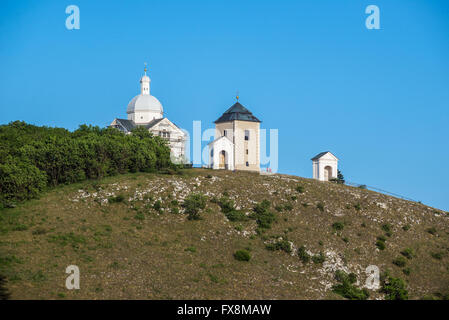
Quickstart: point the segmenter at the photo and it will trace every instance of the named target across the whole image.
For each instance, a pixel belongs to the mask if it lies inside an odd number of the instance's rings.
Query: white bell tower
[[[151,79],[147,76],[146,71],[147,73],[147,67],[145,62],[144,75],[140,80],[141,88],[141,94],[144,95],[150,95],[150,85]]]

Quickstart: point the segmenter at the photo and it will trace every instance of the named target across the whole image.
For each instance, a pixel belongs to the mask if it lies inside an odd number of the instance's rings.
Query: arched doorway
[[[225,150],[222,150],[219,155],[219,169],[226,169],[228,168],[227,161],[227,155]]]
[[[329,181],[332,177],[332,167],[330,166],[326,166],[324,169],[324,179],[325,181]]]

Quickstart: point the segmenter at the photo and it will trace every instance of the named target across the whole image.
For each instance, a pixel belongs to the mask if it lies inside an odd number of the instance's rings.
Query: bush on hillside
[[[271,224],[276,221],[276,215],[272,212],[270,210],[271,203],[267,200],[263,200],[262,202],[255,205],[253,209],[254,211],[253,218],[255,218],[259,229],[269,229],[271,228]]]
[[[337,270],[335,277],[339,283],[332,287],[332,291],[348,299],[353,300],[365,300],[369,298],[369,293],[366,288],[362,289],[357,288],[354,284],[357,280],[355,274],[353,273],[348,274],[341,270]]]
[[[234,258],[239,261],[249,261],[251,258],[250,253],[246,250],[239,250],[234,253]]]
[[[177,168],[170,162],[170,150],[165,140],[154,136],[143,127],[139,127],[133,130],[132,134],[127,135],[114,128],[104,128],[82,125],[73,132],[60,128],[40,127],[17,121],[9,124],[0,126],[0,200],[1,204],[29,199],[35,197],[46,187],[77,182],[87,179],[96,179],[120,173],[133,172],[147,172],[161,170],[165,168]]]
[[[381,292],[385,293],[385,299],[390,300],[407,300],[408,298],[408,292],[406,288],[406,284],[405,281],[399,278],[390,277],[388,273],[387,273],[382,276],[382,285]]]
[[[206,207],[206,198],[203,194],[199,193],[191,193],[184,201],[183,206],[185,209],[185,213],[188,214],[188,219],[191,220],[197,220],[201,219],[200,215],[200,211]]]

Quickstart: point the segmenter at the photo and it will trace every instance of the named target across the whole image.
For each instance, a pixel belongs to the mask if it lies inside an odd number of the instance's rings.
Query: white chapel
[[[311,159],[313,163],[313,178],[322,181],[328,181],[332,179],[337,178],[338,170],[338,158],[329,151],[325,151],[318,154]]]
[[[138,126],[142,126],[148,129],[150,132],[167,140],[171,150],[172,161],[177,162],[185,162],[185,157],[186,133],[182,131],[179,127],[169,120],[164,117],[163,107],[159,100],[150,93],[150,84],[151,80],[147,74],[147,69],[145,65],[144,74],[140,80],[140,94],[136,95],[129,103],[127,107],[128,119],[123,119],[117,118],[113,120],[110,126],[118,129],[127,134],[131,133],[132,129]]]

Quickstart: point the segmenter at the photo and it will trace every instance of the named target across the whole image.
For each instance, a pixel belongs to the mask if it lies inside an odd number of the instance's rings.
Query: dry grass
[[[109,178],[99,181],[60,187],[49,192],[40,199],[27,202],[13,209],[3,210],[0,214],[0,272],[7,276],[13,299],[308,299],[340,299],[329,289],[335,283],[334,274],[337,268],[356,273],[361,286],[365,281],[365,267],[376,264],[382,271],[388,270],[407,281],[410,298],[418,299],[425,296],[449,291],[449,223],[447,213],[422,205],[355,188],[284,175],[265,176],[249,173],[191,169],[180,175],[132,174]],[[213,199],[227,193],[239,209],[251,214],[253,205],[266,199],[272,202],[271,210],[277,214],[277,222],[262,234],[256,234],[255,220],[229,222]],[[188,221],[181,205],[184,198],[191,192],[203,192],[209,200],[198,221]],[[81,289],[70,291],[65,288],[65,267],[73,264],[79,266],[81,274]],[[295,251],[303,244],[312,256],[322,252],[326,257],[324,264],[302,264]],[[392,262],[406,248],[412,249],[415,255],[405,262],[411,273],[407,275]],[[267,251],[266,244],[286,238],[294,248],[291,254],[281,250]],[[233,254],[240,249],[250,250],[251,260],[247,262],[234,259]],[[377,236],[385,236],[386,248],[380,252],[375,245]],[[384,224],[391,225],[390,237],[385,235]],[[379,292],[371,291],[371,298],[383,298]],[[159,199],[163,209],[156,210],[154,204]],[[432,253],[442,253],[442,259],[432,258]],[[303,194],[295,190],[298,185],[303,185]],[[427,231],[431,228],[437,229],[434,234]]]

